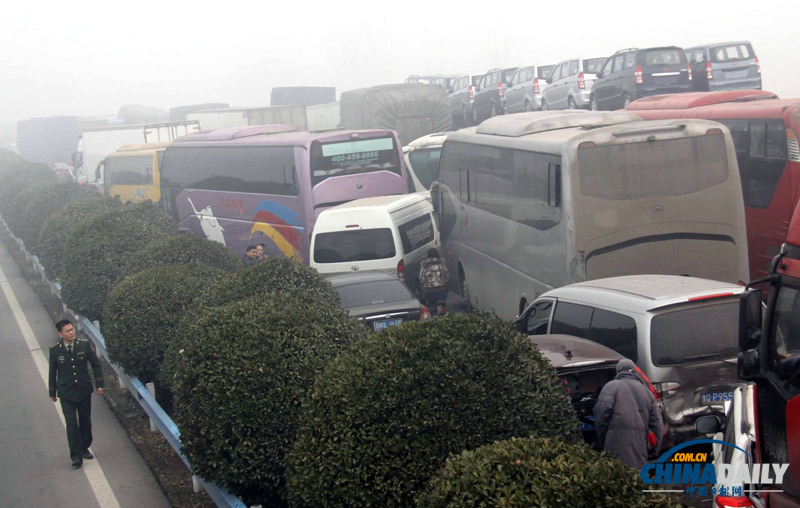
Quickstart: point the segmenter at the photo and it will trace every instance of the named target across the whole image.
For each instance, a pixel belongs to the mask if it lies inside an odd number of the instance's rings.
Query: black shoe
[[[82,454],[82,458],[85,459],[93,459],[94,457],[92,453],[87,450]]]
[[[72,467],[73,469],[77,469],[81,467],[83,463],[82,459],[80,458],[76,459],[75,458],[72,462]]]

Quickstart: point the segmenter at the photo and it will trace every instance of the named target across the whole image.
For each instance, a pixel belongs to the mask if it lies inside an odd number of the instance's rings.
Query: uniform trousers
[[[68,401],[60,397],[62,411],[65,419],[67,436],[70,452],[70,456],[72,460],[81,459],[84,452],[88,450],[92,443],[91,418],[91,395],[89,395],[78,402]]]

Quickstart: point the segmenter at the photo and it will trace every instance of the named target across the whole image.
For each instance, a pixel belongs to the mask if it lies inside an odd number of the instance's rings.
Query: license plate
[[[376,331],[378,331],[388,327],[398,325],[403,322],[402,318],[395,318],[397,319],[382,320],[373,322],[373,326]]]
[[[582,421],[580,424],[580,431],[590,431],[595,430],[595,426],[592,424],[587,423]],[[588,416],[585,418],[592,420],[594,419],[593,416]]]
[[[724,402],[733,400],[733,391],[725,391],[723,392],[713,392],[702,394],[701,399],[701,404],[711,404]]]

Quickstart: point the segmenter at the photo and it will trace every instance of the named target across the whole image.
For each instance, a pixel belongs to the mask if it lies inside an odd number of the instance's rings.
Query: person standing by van
[[[431,247],[427,252],[427,258],[421,262],[419,276],[419,282],[423,300],[428,308],[436,311],[437,315],[444,315],[446,307],[447,293],[448,271],[446,266],[437,249]]]
[[[617,376],[603,387],[593,410],[595,424],[599,445],[613,457],[635,469],[640,469],[647,463],[648,449],[658,448],[662,434],[662,422],[658,407],[652,394],[636,375],[634,362],[626,358],[617,362]],[[649,433],[655,434],[655,443],[651,447]]]

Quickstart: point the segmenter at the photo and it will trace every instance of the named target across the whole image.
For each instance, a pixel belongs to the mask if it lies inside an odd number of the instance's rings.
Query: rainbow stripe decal
[[[302,263],[304,258],[303,252],[302,221],[297,213],[287,207],[271,201],[263,201],[256,208],[250,235],[250,244],[258,242],[253,240],[254,233],[259,232],[268,237],[285,256]]]

